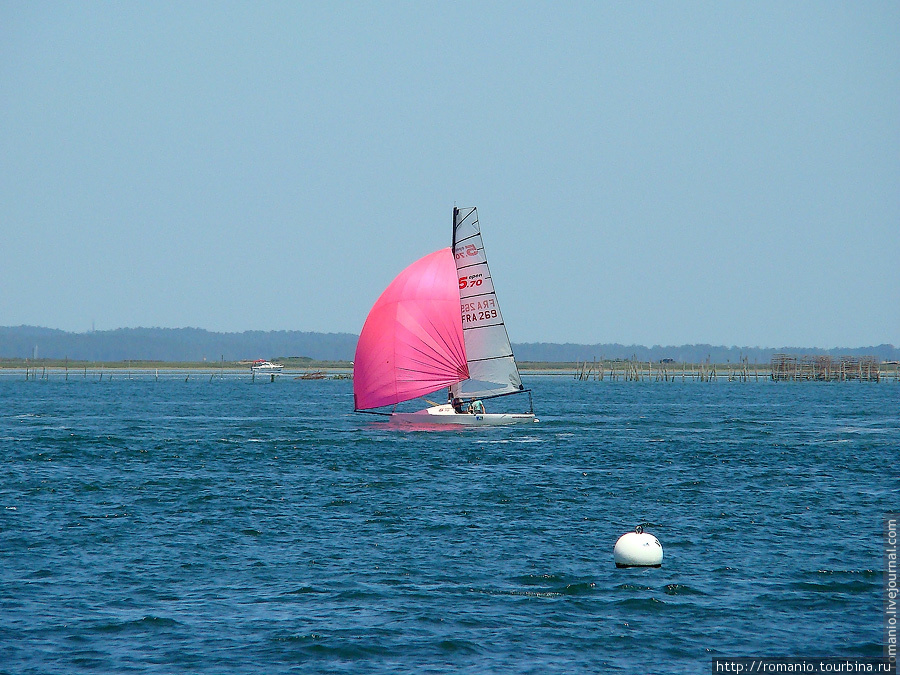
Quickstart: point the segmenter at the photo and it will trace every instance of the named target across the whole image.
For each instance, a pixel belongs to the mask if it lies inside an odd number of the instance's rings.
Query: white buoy
[[[643,532],[643,528],[640,524],[633,532],[629,532],[621,536],[617,541],[614,548],[614,559],[617,568],[638,567],[660,567],[663,559],[663,550],[661,544],[655,536]]]

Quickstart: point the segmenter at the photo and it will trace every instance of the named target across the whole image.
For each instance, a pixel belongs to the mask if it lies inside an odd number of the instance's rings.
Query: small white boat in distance
[[[253,374],[273,374],[280,373],[284,366],[281,364],[273,363],[263,359],[259,359],[252,362],[250,367]]]

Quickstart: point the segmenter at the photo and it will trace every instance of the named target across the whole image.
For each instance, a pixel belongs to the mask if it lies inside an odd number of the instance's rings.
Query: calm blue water
[[[899,507],[900,384],[576,382],[568,377],[526,377],[542,423],[525,428],[405,432],[353,413],[350,381],[297,381],[284,377],[274,384],[250,384],[249,378],[81,379],[38,381],[3,375],[0,386],[0,672],[383,673],[410,672],[517,673],[708,673],[712,655],[881,656],[883,514]],[[666,553],[662,569],[616,570],[611,555],[617,537],[646,521]]]

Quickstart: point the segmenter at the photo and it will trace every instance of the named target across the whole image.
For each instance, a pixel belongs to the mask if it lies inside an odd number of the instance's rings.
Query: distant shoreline
[[[618,360],[570,362],[519,362],[519,369],[524,376],[551,375],[572,377],[579,380],[648,381],[676,382],[681,381],[765,381],[775,379],[801,381],[873,381],[900,382],[900,364],[894,361],[882,362],[869,361],[852,372],[836,374],[837,361],[830,372],[819,372],[797,368],[787,375],[772,363],[757,364],[739,363],[694,363]],[[230,377],[241,376],[254,377],[250,369],[251,361],[192,362],[143,360],[93,361],[54,359],[24,359],[0,358],[0,374],[7,377],[22,376],[27,380],[89,377],[102,380],[104,376],[123,375],[157,376],[161,373],[171,376],[175,374]],[[285,367],[276,377],[287,379],[352,379],[353,362],[290,358],[277,361]],[[268,379],[268,375],[256,375],[256,379]]]
[[[171,361],[134,359],[120,360],[82,360],[49,358],[45,359],[0,358],[0,370],[9,369],[41,368],[66,369],[73,370],[102,368],[112,370],[132,369],[137,370],[223,370],[235,372],[249,371],[252,360],[232,361]],[[352,370],[352,362],[308,359],[286,359],[277,361],[292,370],[325,369],[341,369]]]
[[[99,361],[52,359],[26,359],[0,358],[0,371],[5,371],[32,369],[44,369],[78,371],[89,370],[93,371],[101,369],[116,371],[130,370],[141,371],[195,371],[241,373],[250,373],[251,361],[228,362],[194,361],[163,361],[145,360]],[[298,372],[321,371],[347,372],[352,373],[353,364],[349,361],[304,360],[302,364],[292,363],[290,359],[276,361],[285,366],[285,374]],[[526,362],[519,364],[521,372],[563,372],[571,374],[580,366],[574,362]]]

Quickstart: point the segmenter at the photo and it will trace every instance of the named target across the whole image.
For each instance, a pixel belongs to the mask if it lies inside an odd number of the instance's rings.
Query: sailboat
[[[536,422],[530,390],[523,387],[500,310],[486,258],[476,208],[454,208],[452,245],[424,256],[402,271],[383,292],[369,312],[358,341],[354,362],[354,411],[387,415],[394,421],[405,423],[480,426],[493,426]],[[527,393],[530,407],[527,413],[487,412],[484,401],[517,393]],[[396,412],[396,405],[443,390],[447,389],[449,401],[415,412]],[[393,405],[390,413],[382,410]]]

